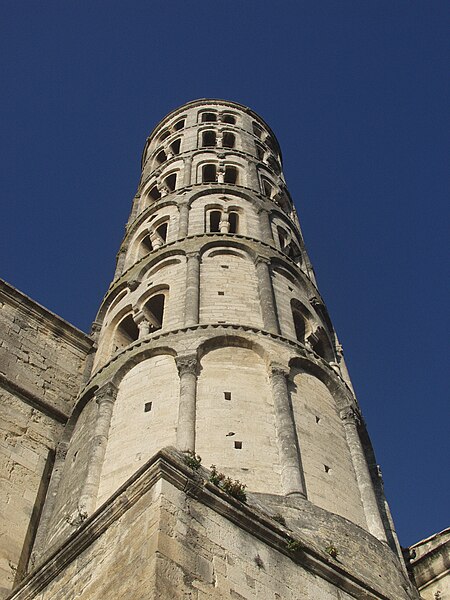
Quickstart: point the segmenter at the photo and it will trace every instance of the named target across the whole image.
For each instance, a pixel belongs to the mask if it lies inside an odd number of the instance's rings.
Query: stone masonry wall
[[[87,336],[51,313],[5,282],[0,281],[0,460],[0,500],[2,508],[0,520],[0,598],[4,598],[18,580],[23,577],[53,460],[55,448],[62,434],[64,424],[72,408],[82,381],[83,365],[92,343]]]

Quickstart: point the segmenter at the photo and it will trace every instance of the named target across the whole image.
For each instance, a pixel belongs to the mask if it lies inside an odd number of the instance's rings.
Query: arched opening
[[[185,119],[181,119],[174,124],[173,129],[176,131],[178,131],[184,128],[185,124]]]
[[[256,142],[255,141],[256,154],[258,159],[262,161],[263,161],[265,154],[265,150],[262,145]]]
[[[154,185],[150,190],[148,194],[148,195],[152,200],[156,201],[160,199],[161,198],[161,194],[156,185]]]
[[[230,132],[224,132],[222,140],[222,146],[226,148],[234,148],[235,146],[235,139],[236,139],[234,134]]]
[[[324,330],[320,328],[315,332],[314,337],[312,341],[312,348],[315,353],[323,359],[328,362],[334,361],[335,359],[334,353],[327,336]]]
[[[178,155],[180,152],[181,143],[181,139],[179,138],[171,143],[169,147],[171,151],[174,155]]]
[[[278,175],[280,175],[281,171],[280,165],[279,164],[277,160],[272,157],[270,157],[268,161],[268,164],[271,169]]]
[[[148,234],[142,239],[140,247],[141,252],[140,253],[142,256],[147,254],[153,250],[152,242],[151,241],[150,234]]]
[[[201,120],[203,122],[216,122],[217,120],[217,116],[215,113],[211,112],[204,112],[206,113],[202,113]]]
[[[304,318],[301,312],[292,305],[292,311],[295,331],[296,337],[299,342],[303,344],[305,343],[306,331],[306,323]]]
[[[209,182],[215,182],[217,178],[217,170],[216,165],[212,164],[207,164],[202,167],[202,182],[206,183]]]
[[[214,131],[205,131],[203,132],[202,133],[202,147],[215,147],[216,145],[216,132]]]
[[[262,178],[261,180],[262,182],[263,194],[269,198],[272,198],[274,193],[274,189],[272,185],[266,178]]]
[[[239,214],[236,212],[230,212],[228,216],[229,226],[229,233],[237,234],[239,229]]]
[[[226,183],[233,184],[237,184],[238,182],[238,171],[236,167],[230,166],[226,166],[225,168],[224,181]]]
[[[157,163],[160,165],[161,164],[167,160],[167,156],[164,150],[161,150],[156,156],[155,158]]]
[[[223,116],[222,114],[222,122],[229,124],[236,124],[236,117],[232,115],[228,114],[224,114]]]
[[[166,139],[170,136],[170,132],[169,130],[165,130],[160,134],[159,138],[158,138],[160,142],[165,140]]]
[[[155,231],[163,243],[165,243],[167,238],[168,224],[168,222],[165,222],[158,226]]]
[[[280,247],[280,248],[283,252],[288,243],[289,235],[287,231],[281,227],[277,225],[277,231]]]
[[[176,173],[172,173],[174,174],[169,175],[164,181],[165,186],[167,187],[169,191],[174,191],[176,187]]]
[[[131,314],[129,314],[123,318],[117,326],[115,331],[113,343],[113,352],[117,352],[116,351],[126,347],[138,339],[139,335],[139,331],[137,326],[132,317]]]
[[[212,232],[220,232],[221,211],[217,210],[212,210],[209,214],[209,231]]]
[[[158,294],[153,296],[147,301],[143,307],[143,311],[149,323],[150,327],[150,333],[154,331],[158,330],[162,328],[164,314],[165,298],[165,294]]]
[[[261,139],[263,134],[263,129],[255,122],[253,122],[253,131],[254,135]]]

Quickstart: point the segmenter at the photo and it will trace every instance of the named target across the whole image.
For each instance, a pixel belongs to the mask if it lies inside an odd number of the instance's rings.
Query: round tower
[[[368,437],[345,366],[342,351],[317,286],[303,240],[298,218],[284,179],[280,147],[270,127],[253,111],[235,102],[204,99],[188,103],[166,116],[147,139],[142,156],[142,175],[118,256],[115,275],[100,307],[93,329],[97,345],[89,377],[66,430],[66,439],[60,445],[37,540],[37,547],[48,548],[60,542],[111,496],[162,447],[171,446],[200,454],[206,467],[213,464],[225,474],[246,484],[248,490],[275,505],[310,506],[348,520],[397,551],[397,543]]]

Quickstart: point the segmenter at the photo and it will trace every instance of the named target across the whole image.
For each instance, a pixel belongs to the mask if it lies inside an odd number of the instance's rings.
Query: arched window
[[[312,348],[314,352],[326,361],[330,362],[335,360],[335,358],[333,350],[327,335],[323,329],[319,328],[315,333],[313,337],[312,344]]]
[[[280,175],[281,171],[280,165],[279,164],[277,160],[272,156],[270,156],[267,162],[270,168],[278,175]]]
[[[264,160],[265,152],[265,150],[263,146],[257,142],[255,142],[256,154],[258,159],[262,161]]]
[[[289,235],[287,231],[283,228],[279,226],[277,226],[277,232],[281,251],[282,250],[283,251],[286,247],[288,243]]]
[[[157,186],[155,184],[150,190],[148,194],[151,199],[156,201],[160,199],[161,198],[161,194],[159,191]]]
[[[165,243],[167,238],[168,222],[164,222],[158,227],[157,227],[155,231],[156,233],[162,241],[164,243]]]
[[[142,250],[142,255],[146,255],[147,254],[153,250],[153,246],[151,241],[150,234],[148,234],[142,239],[140,247]]]
[[[217,116],[215,113],[211,112],[206,112],[201,114],[201,122],[216,122],[217,120]]]
[[[180,120],[176,122],[173,126],[173,129],[176,131],[178,131],[184,128],[185,124],[185,119],[180,119]]]
[[[165,294],[158,294],[153,296],[147,301],[143,307],[143,311],[149,323],[150,327],[150,333],[157,330],[161,329],[163,324],[164,309],[165,303]]]
[[[222,218],[222,214],[220,210],[212,210],[209,214],[209,231],[212,232],[220,232],[220,222]]]
[[[175,173],[174,173],[170,175],[164,180],[164,181],[165,186],[167,187],[169,191],[174,191],[176,186],[176,177],[177,177]]]
[[[212,164],[207,164],[202,167],[202,182],[206,183],[209,182],[215,182],[217,179],[217,170],[216,165]]]
[[[272,184],[266,178],[262,177],[261,179],[262,187],[263,194],[269,198],[273,198],[274,192],[274,188]]]
[[[225,168],[224,181],[226,183],[233,184],[237,184],[238,182],[238,171],[236,167],[230,166],[226,166]]]
[[[263,129],[255,122],[253,122],[253,131],[254,135],[260,139],[262,138],[263,134]]]
[[[234,115],[228,114],[223,114],[222,117],[222,122],[230,124],[236,124],[236,118]]]
[[[180,138],[176,140],[175,140],[171,143],[169,147],[171,151],[174,155],[178,155],[180,152],[181,143],[181,139]]]
[[[161,164],[167,160],[167,158],[166,154],[164,150],[162,150],[156,155],[155,159],[156,161],[159,165]]]
[[[170,132],[169,130],[165,130],[160,134],[159,138],[158,138],[160,142],[165,140],[166,139],[170,136]]]
[[[137,340],[139,336],[139,332],[138,328],[130,313],[122,319],[117,326],[114,334],[113,345],[113,352],[124,348],[132,343]]]
[[[236,212],[231,212],[228,214],[229,228],[229,233],[232,233],[237,234],[239,231],[239,214]]]
[[[291,302],[291,306],[296,337],[299,342],[303,344],[305,343],[306,337],[307,323],[300,304],[297,300],[293,299]]]
[[[214,131],[205,131],[203,132],[202,133],[202,147],[215,147],[216,145],[216,132]]]
[[[236,139],[234,134],[230,132],[224,132],[223,135],[222,142],[222,146],[226,148],[234,148],[235,146],[235,139]]]

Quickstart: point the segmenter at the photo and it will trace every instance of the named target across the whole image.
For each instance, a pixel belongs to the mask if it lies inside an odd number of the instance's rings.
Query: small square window
[[[224,399],[227,400],[231,400],[231,392],[227,391],[225,391],[224,394]]]
[[[223,296],[224,296],[224,291],[218,291],[218,295]]]
[[[221,265],[221,267],[225,269],[229,269],[229,265]]]
[[[144,405],[144,412],[150,412],[152,409],[152,402],[146,402]]]
[[[327,474],[330,470],[330,467],[328,465],[324,465],[324,469]]]
[[[237,449],[242,449],[242,441],[235,441],[234,444],[234,448]]]

